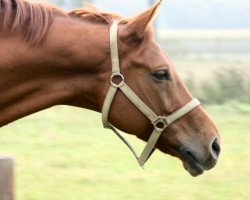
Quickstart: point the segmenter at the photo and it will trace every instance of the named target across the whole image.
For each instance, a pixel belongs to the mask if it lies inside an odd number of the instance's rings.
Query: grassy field
[[[8,152],[16,157],[16,178],[17,190],[16,195],[18,200],[124,200],[137,200],[141,199],[148,200],[201,200],[232,200],[236,199],[245,200],[250,199],[250,155],[250,106],[233,102],[222,106],[210,106],[206,108],[218,125],[222,135],[222,153],[217,167],[197,178],[191,177],[183,168],[180,161],[157,151],[144,170],[137,166],[136,162],[130,153],[113,133],[102,128],[100,115],[90,111],[68,107],[55,107],[23,119],[0,129],[0,153]],[[135,145],[138,151],[143,147],[143,143],[131,136],[126,137]]]

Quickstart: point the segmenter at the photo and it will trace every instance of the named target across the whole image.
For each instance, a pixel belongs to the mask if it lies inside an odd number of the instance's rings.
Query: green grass
[[[111,132],[102,128],[100,115],[90,111],[68,107],[55,107],[23,119],[0,129],[0,152],[7,152],[16,158],[16,195],[18,200],[124,200],[163,200],[232,200],[236,199],[245,200],[250,199],[250,133],[250,105],[231,103],[223,106],[210,106],[206,108],[218,125],[222,135],[222,153],[217,167],[197,178],[193,178],[184,170],[180,161],[157,151],[146,166],[146,170],[142,170],[137,164],[131,154],[116,136]],[[136,147],[138,151],[145,144],[132,136],[126,136]]]

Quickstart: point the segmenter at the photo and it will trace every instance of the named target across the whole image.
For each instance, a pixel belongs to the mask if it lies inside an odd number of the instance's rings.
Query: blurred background
[[[205,108],[218,125],[222,139],[222,152],[218,165],[212,170],[197,178],[192,178],[183,168],[180,161],[176,159],[158,152],[152,157],[145,170],[140,169],[130,153],[117,137],[109,131],[102,128],[100,114],[81,109],[62,106],[58,106],[22,119],[6,127],[0,129],[0,152],[7,152],[13,154],[16,158],[17,199],[22,200],[106,200],[137,200],[141,199],[159,200],[163,199],[170,200],[228,200],[232,199],[245,200],[250,199],[250,59],[250,0],[165,0],[155,24],[156,31],[155,37],[168,54],[194,96],[201,100]],[[100,9],[115,12],[127,16],[135,15],[144,10],[153,4],[154,0],[87,0]],[[82,0],[51,0],[51,2],[67,10],[82,7]],[[134,137],[125,135],[126,138],[131,141],[139,152],[145,144]]]
[[[204,103],[224,103],[233,100],[238,100],[241,102],[248,102],[250,98],[250,87],[249,78],[250,72],[249,68],[250,58],[250,4],[249,0],[213,0],[209,1],[205,0],[169,0],[164,2],[157,19],[154,25],[157,31],[155,35],[160,44],[168,54],[182,74],[188,86],[195,96],[199,97]],[[89,2],[95,5],[99,9],[119,13],[126,17],[133,16],[153,5],[157,1],[153,0],[142,0],[138,1],[128,0],[87,0],[84,2]],[[67,10],[82,7],[82,0],[50,0],[54,3]]]

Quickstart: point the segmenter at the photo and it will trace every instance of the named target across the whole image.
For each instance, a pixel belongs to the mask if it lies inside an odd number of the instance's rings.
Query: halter
[[[102,109],[102,120],[104,128],[108,128],[114,131],[117,136],[122,140],[131,151],[137,160],[139,165],[143,167],[146,162],[154,151],[155,150],[155,146],[159,138],[162,133],[170,124],[189,112],[199,105],[201,103],[196,99],[191,100],[191,101],[176,111],[171,114],[167,116],[158,116],[137,96],[130,88],[125,82],[124,76],[120,73],[120,69],[119,58],[117,36],[118,38],[118,23],[120,22],[115,20],[111,26],[110,31],[110,43],[112,66],[112,74],[110,80],[110,86],[105,98],[104,103]],[[149,119],[154,127],[154,129],[143,151],[139,157],[133,148],[119,133],[115,128],[115,127],[110,124],[108,120],[108,116],[112,102],[118,89],[122,91],[125,96]],[[120,82],[118,84],[114,83],[114,78],[119,78]]]

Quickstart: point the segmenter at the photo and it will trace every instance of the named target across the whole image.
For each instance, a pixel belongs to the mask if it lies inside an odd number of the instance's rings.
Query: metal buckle
[[[156,130],[162,131],[169,125],[164,119],[164,117],[158,116],[154,122],[152,122],[153,125]]]
[[[122,74],[118,73],[113,73],[111,76],[110,81],[111,85],[116,88],[117,88],[121,87],[124,83],[124,76]],[[121,80],[119,84],[117,84],[113,82],[114,78],[120,78]]]

